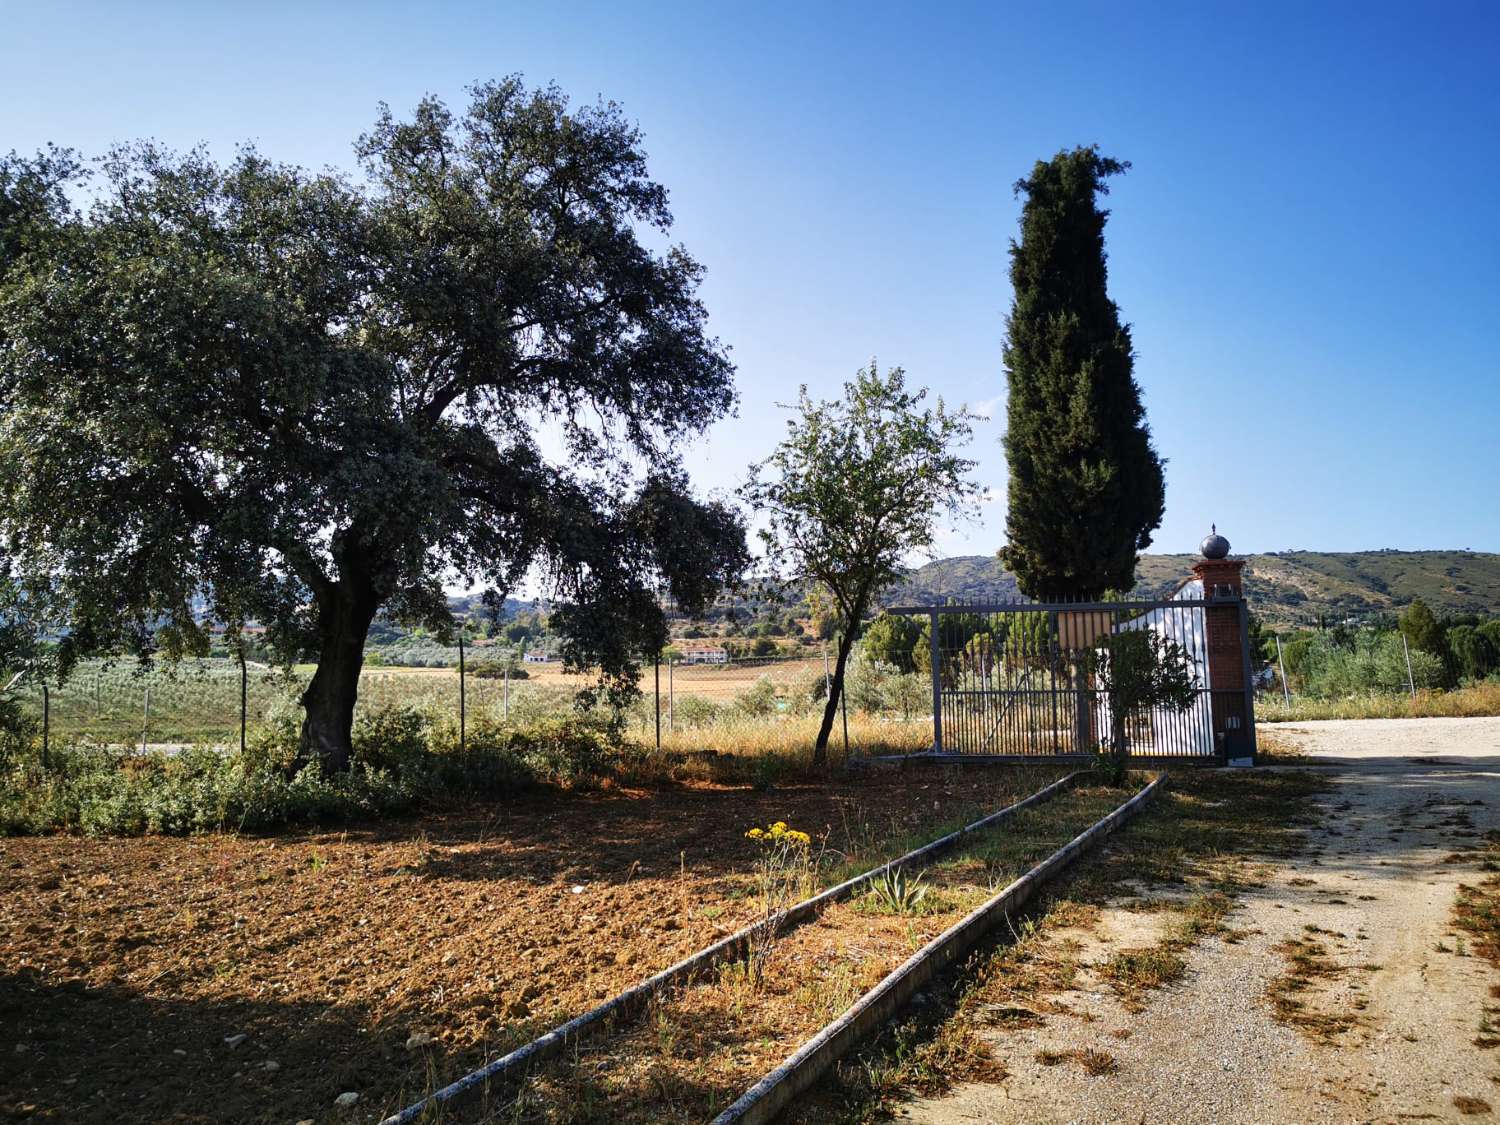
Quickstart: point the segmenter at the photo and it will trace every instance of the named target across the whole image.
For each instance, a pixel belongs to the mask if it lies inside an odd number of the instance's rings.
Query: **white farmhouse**
[[[726,664],[728,660],[728,652],[724,647],[715,645],[703,645],[684,649],[682,653],[682,662],[686,664]]]

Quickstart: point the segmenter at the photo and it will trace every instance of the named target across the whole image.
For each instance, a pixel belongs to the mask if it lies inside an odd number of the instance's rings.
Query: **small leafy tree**
[[[1182,713],[1192,706],[1197,696],[1196,662],[1183,645],[1152,629],[1130,629],[1105,635],[1087,654],[1086,668],[1109,703],[1111,726],[1109,762],[1114,781],[1122,781],[1129,753],[1129,717],[1142,711],[1157,708]]]
[[[973,464],[955,451],[971,438],[971,417],[965,410],[949,411],[939,399],[934,407],[923,407],[926,391],[909,391],[900,367],[881,374],[874,361],[846,386],[843,400],[815,402],[804,387],[787,435],[770,457],[752,467],[741,495],[765,521],[761,533],[769,566],[783,577],[816,587],[833,607],[839,626],[832,682],[815,746],[814,762],[826,763],[828,739],[835,721],[849,654],[863,621],[880,592],[904,577],[904,560],[912,553],[930,550],[941,514],[958,516],[969,512],[981,488],[966,477]]]

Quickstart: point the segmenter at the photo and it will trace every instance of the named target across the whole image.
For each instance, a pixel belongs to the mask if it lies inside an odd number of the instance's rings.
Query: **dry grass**
[[[1491,831],[1487,836],[1487,848],[1481,852],[1469,854],[1481,871],[1489,873],[1476,885],[1460,884],[1452,914],[1454,926],[1464,934],[1474,954],[1485,959],[1500,969],[1500,874],[1494,873],[1500,870],[1500,832]],[[1500,1047],[1500,1005],[1482,1004],[1477,1026],[1478,1034],[1471,1042],[1483,1051]],[[1491,985],[1490,1000],[1500,1000],[1500,985]],[[1489,1107],[1476,1099],[1468,1099],[1484,1105],[1484,1109],[1460,1110],[1465,1113],[1489,1113]],[[1500,1073],[1491,1078],[1500,1085]]]
[[[1257,719],[1266,723],[1336,719],[1437,717],[1472,717],[1500,715],[1500,681],[1491,680],[1446,692],[1429,690],[1419,691],[1414,699],[1409,694],[1377,694],[1333,700],[1319,700],[1294,696],[1290,708],[1273,695],[1256,701]]]
[[[1347,970],[1333,961],[1326,945],[1317,938],[1327,932],[1309,925],[1307,935],[1284,941],[1272,948],[1287,961],[1287,969],[1267,985],[1266,996],[1276,1020],[1295,1028],[1313,1041],[1328,1044],[1338,1043],[1338,1037],[1352,1029],[1358,1022],[1357,1016],[1349,1013],[1324,1011],[1309,1002],[1317,983],[1343,974]]]
[[[1036,1061],[1045,1066],[1055,1066],[1067,1061],[1075,1061],[1088,1075],[1096,1077],[1111,1075],[1119,1070],[1118,1060],[1110,1053],[1090,1048],[1075,1048],[1064,1051],[1041,1050],[1036,1055]]]

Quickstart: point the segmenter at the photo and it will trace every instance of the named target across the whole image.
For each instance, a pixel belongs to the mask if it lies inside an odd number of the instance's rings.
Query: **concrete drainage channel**
[[[1158,777],[1131,799],[1000,892],[911,957],[726,1110],[715,1122],[761,1122],[771,1120],[796,1094],[806,1089],[858,1040],[894,1013],[930,978],[968,950],[1005,917],[1025,903],[1041,884],[1135,813],[1157,791],[1162,779]],[[1075,771],[1024,799],[874,869],[867,871],[713,944],[387,1118],[379,1125],[411,1125],[428,1115],[524,1073],[528,1068],[558,1055],[593,1031],[640,1012],[655,995],[685,984],[715,966],[745,956],[757,931],[774,925],[779,931],[803,923],[896,869],[925,864],[976,833],[984,831],[1069,789],[1084,774]]]
[[[924,984],[971,950],[987,934],[1026,903],[1041,886],[1089,848],[1113,832],[1153,797],[1165,780],[1159,775],[1137,794],[999,892],[916,953],[749,1090],[715,1119],[712,1125],[758,1125],[770,1121],[798,1095],[813,1085],[837,1060],[896,1013]]]

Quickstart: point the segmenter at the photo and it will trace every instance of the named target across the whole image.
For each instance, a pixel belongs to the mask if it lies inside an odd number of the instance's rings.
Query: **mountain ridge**
[[[1439,615],[1500,616],[1500,553],[1453,550],[1407,551],[1382,549],[1352,552],[1282,551],[1235,556],[1245,559],[1245,587],[1252,609],[1268,621],[1295,624],[1368,617],[1397,612],[1419,596]],[[947,601],[1003,601],[1020,597],[1014,578],[994,556],[970,556],[936,560],[912,571],[908,579],[882,599],[884,604],[941,604]],[[1140,559],[1136,595],[1164,596],[1190,575],[1196,554],[1143,554]]]

